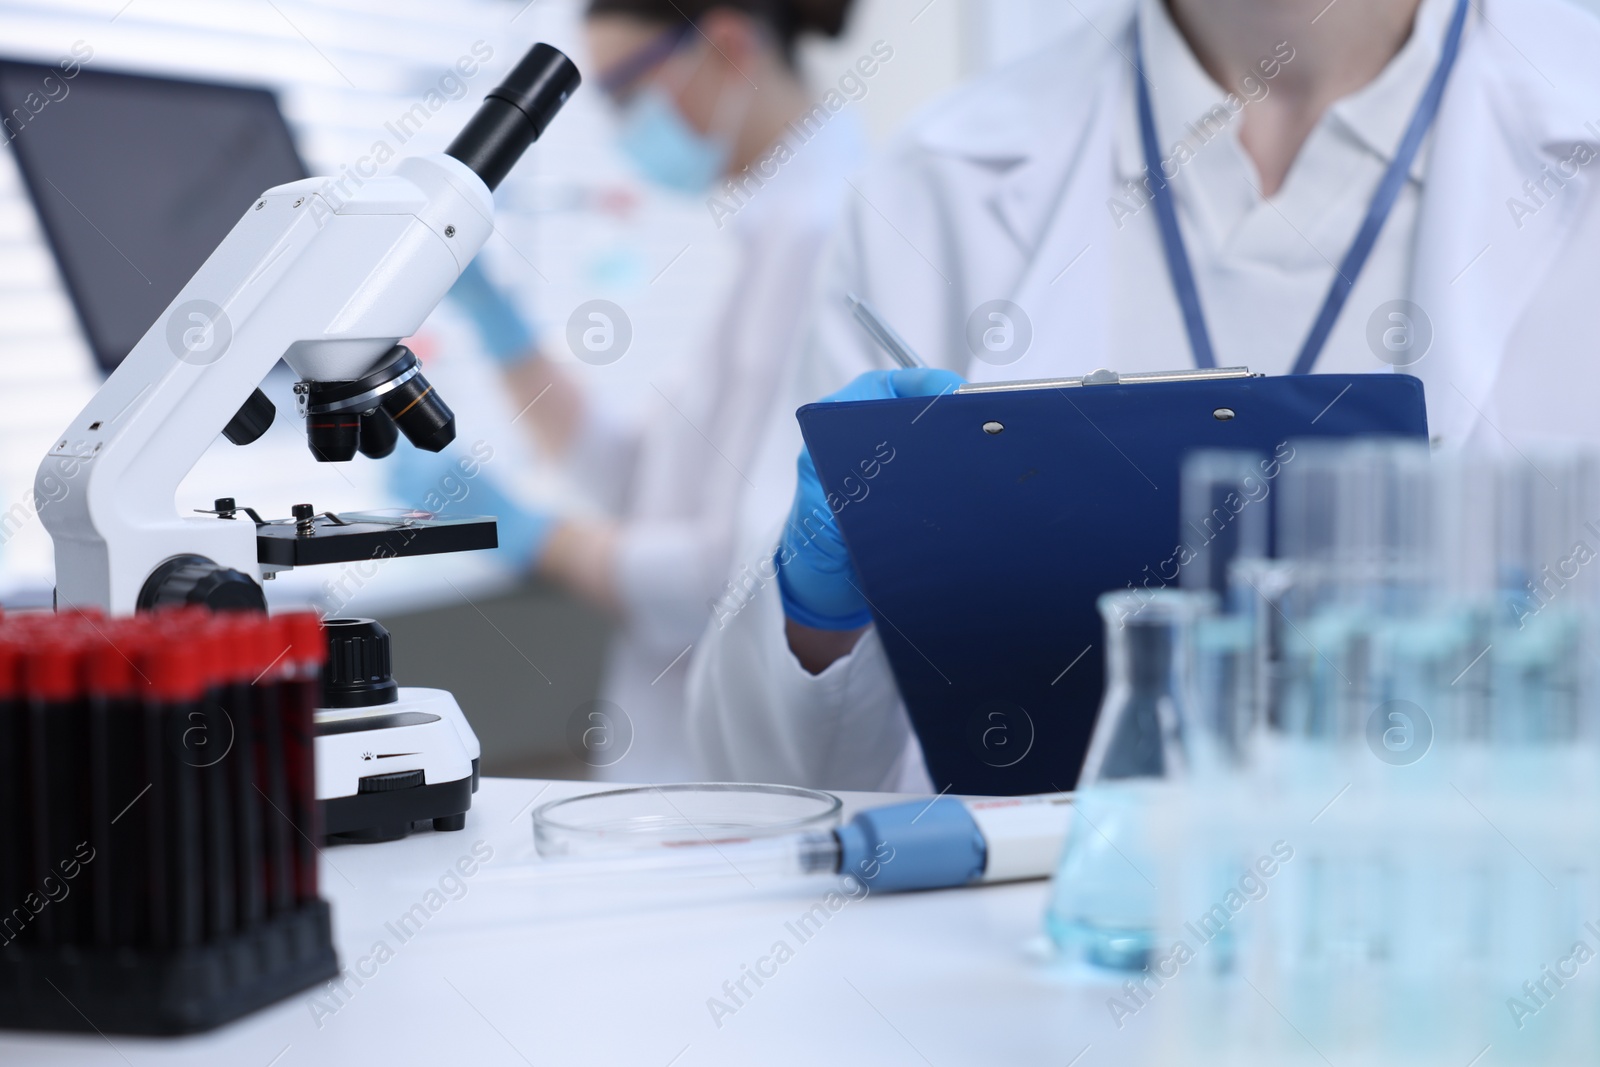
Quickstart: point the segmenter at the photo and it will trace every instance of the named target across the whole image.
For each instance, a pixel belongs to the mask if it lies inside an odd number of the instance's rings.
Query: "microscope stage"
[[[443,516],[427,512],[396,509],[376,512],[351,512],[335,516],[323,512],[311,518],[311,533],[301,533],[305,525],[293,519],[267,521],[257,525],[257,548],[259,563],[276,568],[283,568],[403,556],[411,556],[497,548],[498,542],[495,518],[484,516]]]

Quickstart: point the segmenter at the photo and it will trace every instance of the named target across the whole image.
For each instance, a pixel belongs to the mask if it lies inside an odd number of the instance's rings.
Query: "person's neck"
[[[722,89],[723,93],[749,93],[749,102],[733,139],[733,151],[728,157],[727,177],[740,173],[761,160],[786,136],[788,126],[811,109],[811,97],[800,77],[778,54],[764,53],[753,60],[747,58],[742,69],[734,67]]]
[[[785,68],[778,68],[764,77],[758,77],[760,88],[735,140],[728,166],[729,175],[737,174],[764,158],[786,134],[789,126],[811,109],[812,101],[803,83]]]
[[[1264,0],[1165,0],[1176,24],[1205,71],[1224,88],[1238,93],[1246,76],[1267,87],[1267,95],[1246,107],[1240,132],[1243,145],[1257,166],[1265,197],[1277,192],[1303,143],[1331,104],[1372,82],[1408,40],[1421,0]],[[1270,80],[1263,78],[1262,61],[1274,62],[1285,42],[1294,54]]]

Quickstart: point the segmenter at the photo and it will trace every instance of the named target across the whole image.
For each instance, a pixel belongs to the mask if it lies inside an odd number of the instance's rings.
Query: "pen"
[[[910,347],[875,311],[870,305],[853,293],[848,293],[847,300],[855,317],[865,330],[894,360],[902,368],[909,369],[928,366]]]

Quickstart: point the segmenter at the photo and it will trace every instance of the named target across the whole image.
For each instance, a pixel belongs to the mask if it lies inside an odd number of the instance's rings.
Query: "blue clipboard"
[[[823,485],[827,489],[936,788],[959,794],[1013,795],[1073,789],[1090,736],[1104,685],[1103,636],[1095,601],[1102,592],[1146,582],[1149,569],[1172,556],[1179,539],[1179,480],[1184,456],[1198,449],[1243,449],[1267,456],[1294,439],[1381,436],[1428,437],[1422,382],[1401,374],[1257,376],[1237,369],[1116,376],[1108,372],[1052,382],[973,386],[939,397],[808,404],[796,414]]]

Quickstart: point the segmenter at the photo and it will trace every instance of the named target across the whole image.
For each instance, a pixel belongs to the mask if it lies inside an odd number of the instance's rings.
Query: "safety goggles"
[[[670,57],[695,29],[693,23],[685,22],[668,29],[599,75],[599,87],[614,103],[623,104],[630,97],[643,77]]]

